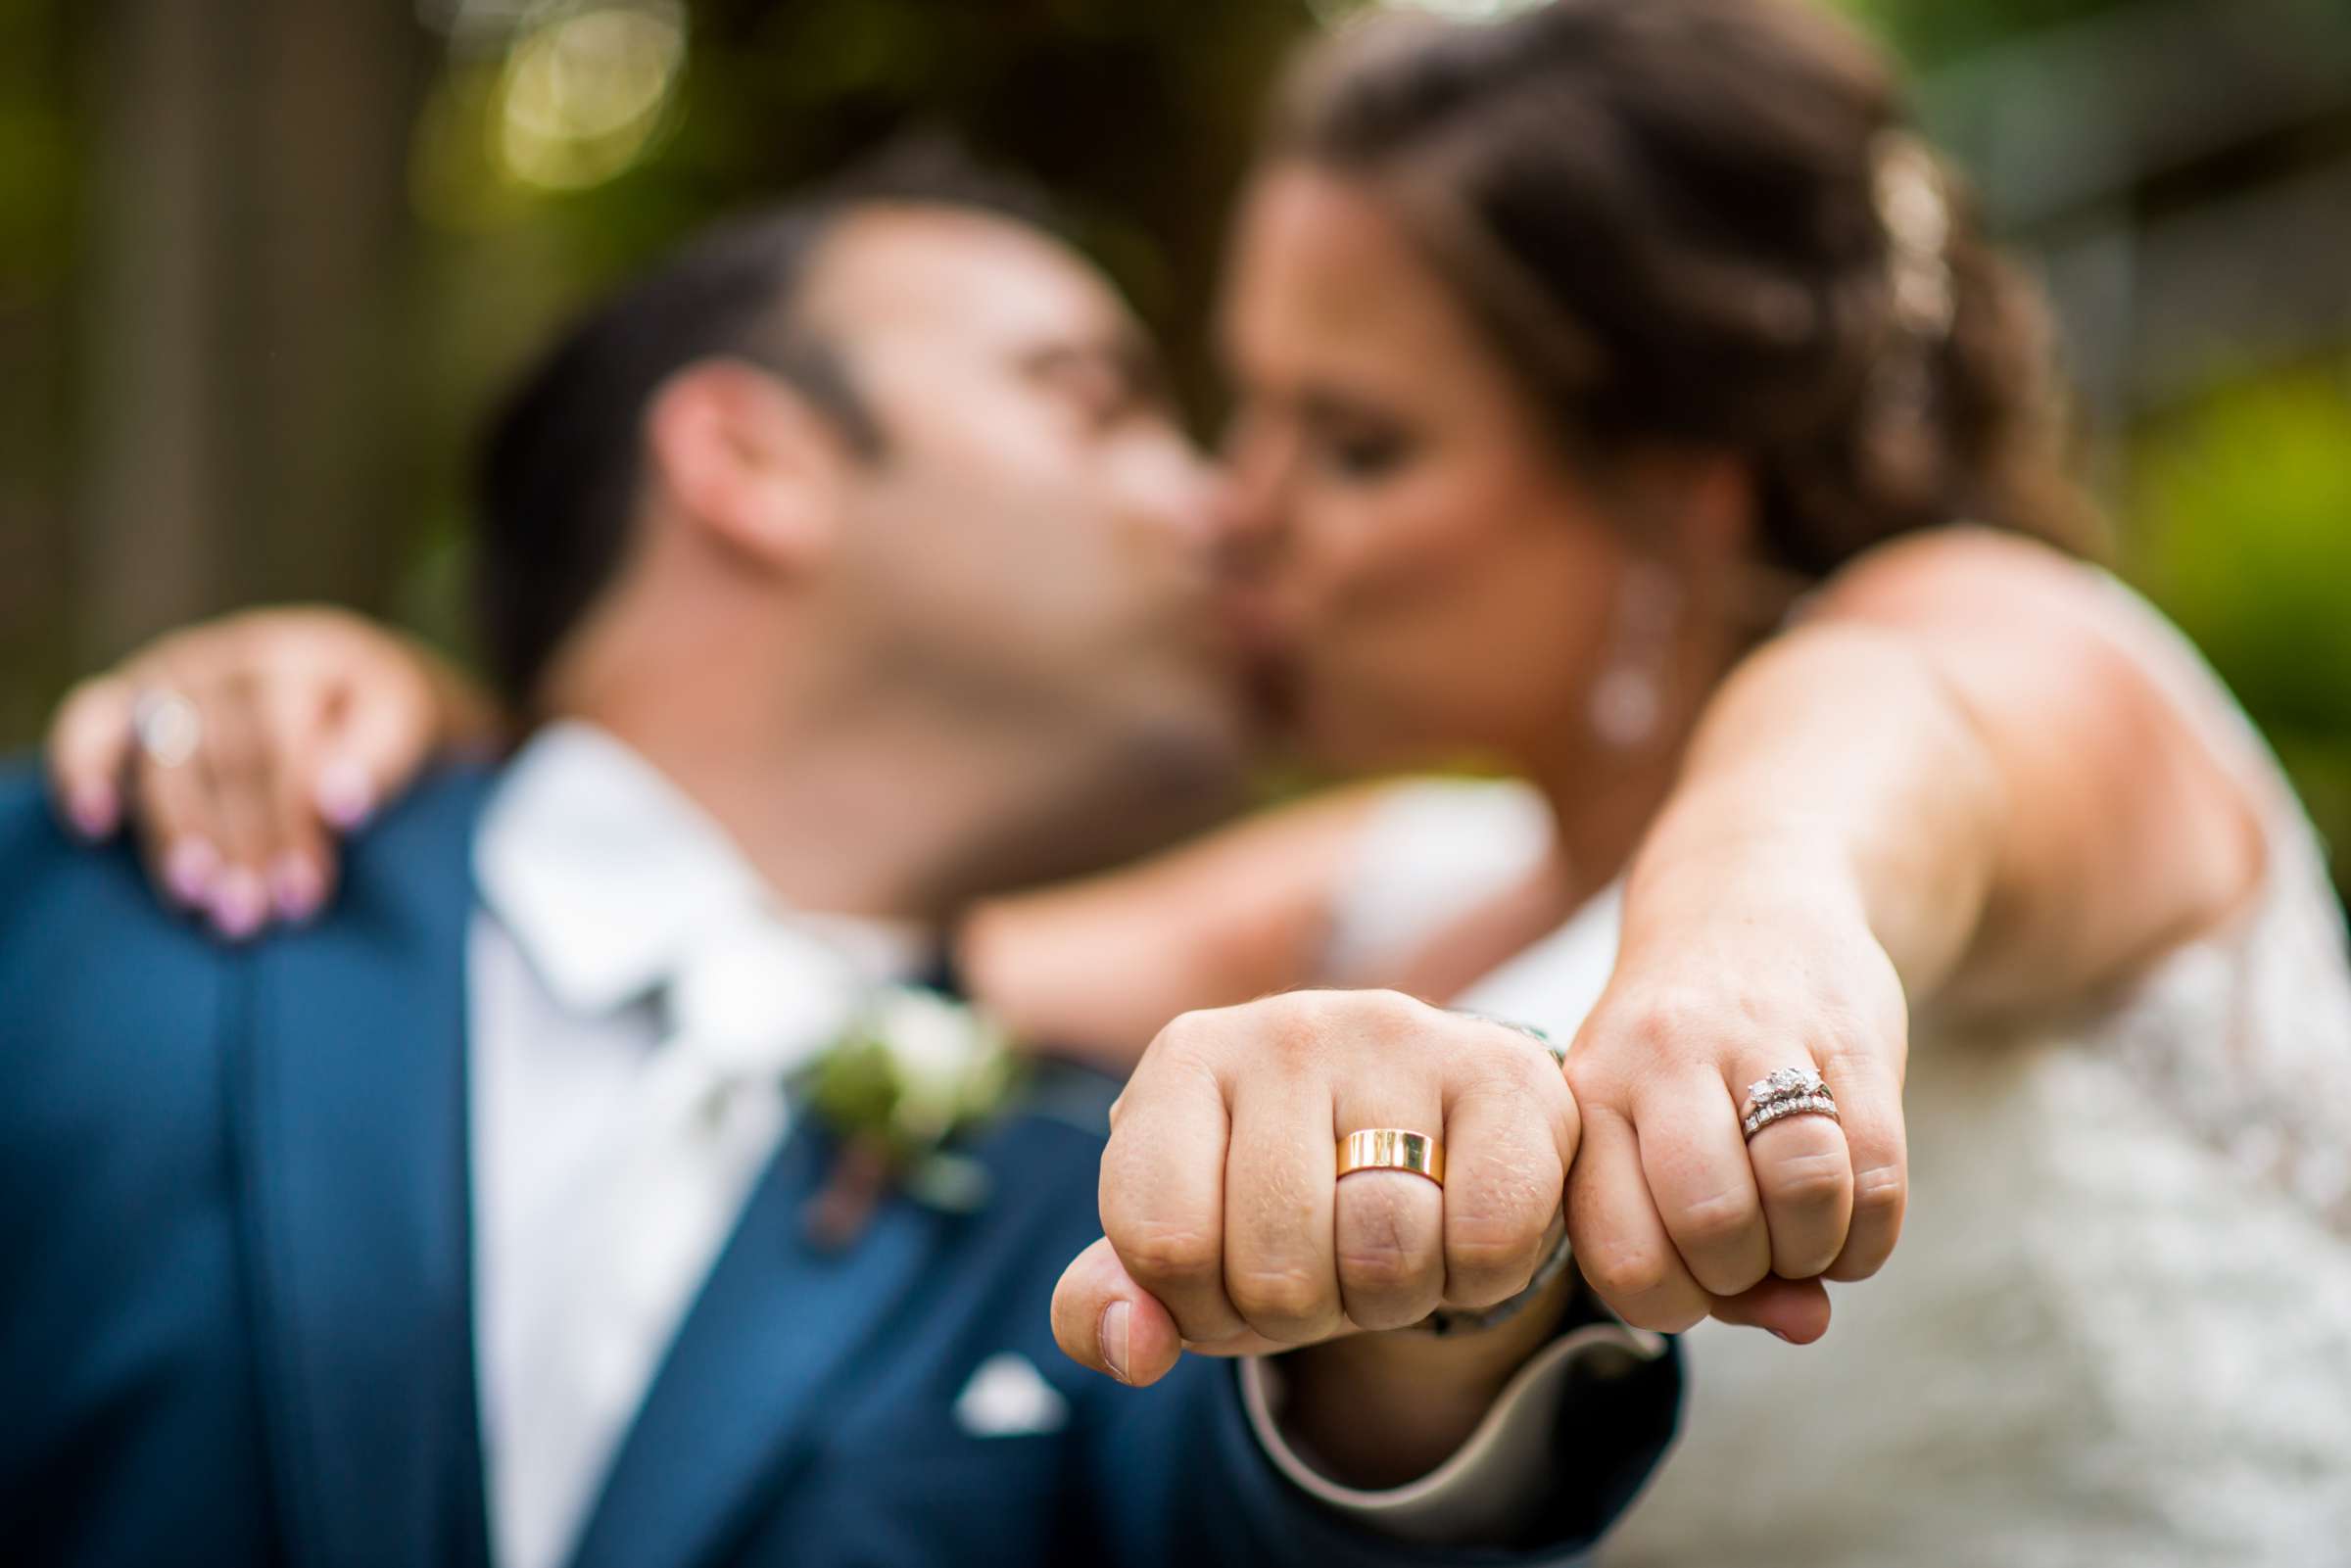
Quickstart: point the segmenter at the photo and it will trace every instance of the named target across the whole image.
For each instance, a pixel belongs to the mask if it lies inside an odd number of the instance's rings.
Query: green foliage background
[[[1243,165],[1263,92],[1289,48],[1356,0],[691,0],[689,64],[651,154],[620,177],[569,195],[518,187],[491,156],[504,44],[428,30],[417,17],[450,14],[457,0],[0,0],[0,740],[28,741],[66,681],[168,623],[264,597],[336,596],[461,642],[459,507],[466,429],[485,397],[569,307],[697,221],[826,171],[888,133],[925,125],[948,129],[1056,190],[1080,233],[1173,347],[1177,374],[1205,427],[1217,414],[1202,327],[1226,201]],[[2099,486],[2120,523],[2125,568],[2196,639],[2283,754],[2323,830],[2351,843],[2351,351],[2344,334],[2101,431]],[[109,214],[166,148],[121,127],[126,96],[160,80],[224,112],[223,155],[187,196],[236,224],[272,214],[299,232],[304,195],[277,184],[286,148],[358,137],[331,190],[356,185],[374,240],[326,297],[354,331],[293,390],[266,382],[274,363],[316,337],[315,317],[271,329],[271,288],[239,284],[234,233],[214,310],[233,351],[199,359],[194,404],[221,415],[235,449],[188,511],[200,571],[165,575],[95,521],[96,456],[116,430],[120,346],[93,347],[122,301],[107,284],[126,242]],[[1927,74],[2151,0],[1841,0],[1910,64]],[[174,15],[201,23],[204,61],[145,58],[131,42]],[[330,399],[360,436],[328,454],[286,409]],[[2351,125],[2316,131],[2351,151]],[[2267,0],[2336,9],[2347,0]]]

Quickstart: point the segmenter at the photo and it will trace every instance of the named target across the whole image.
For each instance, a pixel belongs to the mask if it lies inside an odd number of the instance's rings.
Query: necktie
[[[761,909],[740,911],[691,946],[660,994],[667,1036],[643,1066],[641,1087],[614,1135],[614,1151],[576,1209],[557,1270],[564,1276],[544,1333],[534,1336],[509,1431],[501,1434],[500,1568],[555,1568],[568,1556],[614,1453],[671,1339],[789,1122],[784,1081],[840,1038],[867,989],[856,966],[840,949]]]

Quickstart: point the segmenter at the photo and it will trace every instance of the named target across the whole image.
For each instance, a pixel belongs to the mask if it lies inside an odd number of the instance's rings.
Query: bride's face
[[[1577,722],[1606,639],[1608,602],[1625,558],[1618,534],[1538,423],[1536,411],[1451,292],[1372,196],[1340,177],[1301,166],[1278,166],[1257,177],[1238,217],[1221,320],[1222,345],[1236,391],[1223,526],[1238,617],[1266,657],[1303,739],[1326,760],[1367,767],[1487,758],[1508,764],[1557,752],[1559,726]]]

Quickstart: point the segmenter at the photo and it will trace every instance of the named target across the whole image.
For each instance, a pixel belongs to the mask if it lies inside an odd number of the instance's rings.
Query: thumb
[[[1764,1329],[1793,1344],[1808,1345],[1826,1334],[1831,1314],[1827,1291],[1819,1279],[1786,1280],[1773,1275],[1737,1296],[1714,1298],[1711,1315],[1724,1323]]]
[[[1069,1265],[1055,1289],[1051,1309],[1054,1334],[1061,1349],[1077,1362],[1133,1386],[1149,1386],[1174,1367],[1182,1349],[1176,1322],[1163,1305],[1131,1279],[1106,1238],[1095,1241]]]

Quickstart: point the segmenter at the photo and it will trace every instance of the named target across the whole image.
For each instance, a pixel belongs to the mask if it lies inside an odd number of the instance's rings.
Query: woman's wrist
[[[1830,824],[1796,821],[1759,823],[1745,814],[1715,811],[1703,799],[1670,807],[1635,859],[1627,880],[1620,949],[1630,957],[1660,943],[1684,948],[1698,929],[1769,932],[1799,928],[1821,932],[1842,929],[1872,935],[1868,900],[1852,859]]]

